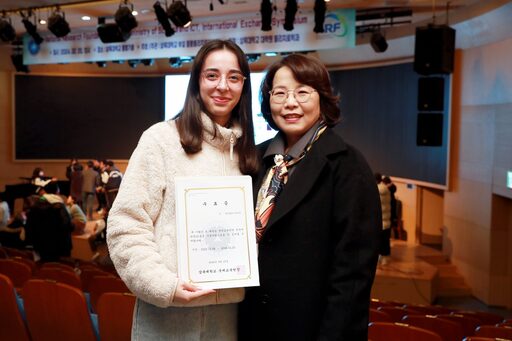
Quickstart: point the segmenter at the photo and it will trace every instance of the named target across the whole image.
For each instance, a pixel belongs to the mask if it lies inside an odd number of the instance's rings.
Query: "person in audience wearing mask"
[[[320,61],[300,54],[292,54],[270,66],[261,85],[262,112],[269,125],[279,131],[274,138],[258,146],[262,156],[262,168],[256,180],[256,231],[260,277],[260,287],[246,288],[246,298],[240,305],[239,340],[361,340],[367,340],[370,292],[376,269],[381,222],[379,196],[371,170],[361,153],[344,141],[334,127],[340,119],[338,97],[333,94],[328,72]]]

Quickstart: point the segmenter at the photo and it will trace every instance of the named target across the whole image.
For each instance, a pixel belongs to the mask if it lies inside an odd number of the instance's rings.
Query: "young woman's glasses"
[[[317,91],[316,90],[308,87],[301,87],[289,90],[282,88],[277,88],[268,92],[271,96],[271,101],[277,104],[283,104],[287,99],[290,93],[293,93],[295,100],[300,103],[304,103],[309,101],[312,93]]]
[[[246,78],[244,75],[238,72],[233,72],[226,74],[228,75],[223,75],[216,71],[212,71],[208,70],[202,72],[202,76],[204,80],[213,86],[218,86],[222,80],[224,76],[226,83],[229,87],[238,87],[242,86]]]

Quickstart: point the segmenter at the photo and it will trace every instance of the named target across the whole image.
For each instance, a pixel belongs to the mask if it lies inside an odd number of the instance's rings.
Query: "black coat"
[[[373,174],[362,155],[352,147],[346,144],[334,130],[328,128],[315,143],[304,159],[300,161],[278,199],[267,226],[266,231],[259,244],[259,255],[260,287],[247,288],[245,300],[240,304],[239,335],[241,340],[366,340],[370,292],[376,269],[381,221],[380,200]],[[266,170],[273,165],[272,157],[267,157],[255,187],[256,194]],[[259,146],[262,152],[266,150],[268,141]]]

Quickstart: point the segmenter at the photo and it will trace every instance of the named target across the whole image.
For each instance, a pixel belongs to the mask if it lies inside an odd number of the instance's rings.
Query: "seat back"
[[[114,293],[110,292],[102,294],[99,299],[97,309],[99,326],[100,338],[103,341],[130,341],[131,337],[131,331],[135,301],[135,296],[127,293]]]
[[[412,309],[425,315],[433,315],[444,314],[448,314],[452,313],[453,309],[448,308],[440,306],[432,305],[406,305],[406,308],[411,309]]]
[[[41,268],[57,268],[69,271],[74,271],[74,268],[70,265],[58,262],[46,262],[41,265]]]
[[[21,290],[26,281],[30,279],[32,275],[32,271],[29,266],[20,262],[10,259],[0,259],[0,274],[3,274],[10,278],[16,288]]]
[[[4,247],[4,249],[7,253],[9,257],[20,257],[32,260],[34,259],[33,255],[31,251],[21,250],[9,247]]]
[[[497,338],[508,339],[512,340],[512,327],[504,326],[498,326],[484,325],[476,328],[475,332],[475,336],[490,337]]]
[[[98,268],[94,268],[84,267],[85,268],[81,268],[80,278],[82,283],[82,287],[83,291],[88,292],[90,292],[90,284],[93,278],[93,277],[100,276],[106,276],[115,277],[115,276],[109,273]]]
[[[94,312],[97,312],[97,307],[98,301],[102,294],[109,292],[130,293],[129,289],[127,287],[123,281],[119,278],[115,277],[108,275],[110,276],[97,276],[93,277],[90,283],[89,287],[90,299],[92,308]]]
[[[379,307],[378,310],[386,313],[391,317],[393,322],[400,322],[404,316],[414,314],[422,314],[413,310],[395,306],[394,307],[388,306],[382,306],[384,307]]]
[[[29,341],[30,337],[27,328],[20,312],[13,283],[7,276],[0,274],[0,295],[1,299],[0,310],[0,340],[10,340]]]
[[[54,280],[58,282],[67,284],[76,288],[82,291],[82,286],[80,278],[73,271],[65,270],[62,268],[42,267],[37,273],[35,277],[43,279],[49,279]]]
[[[503,321],[504,320],[503,316],[494,313],[481,311],[457,311],[453,313],[465,316],[473,317],[477,319],[481,322],[481,325],[494,325],[499,323]]]
[[[400,323],[378,322],[373,322],[369,324],[368,333],[368,338],[374,341],[387,341],[391,340],[410,341],[442,341],[442,338],[437,334],[428,330]]]
[[[30,259],[17,256],[15,257],[9,258],[15,261],[28,265],[31,269],[33,275],[35,273],[37,269],[37,265],[35,261]]]
[[[456,314],[441,314],[436,316],[443,319],[447,319],[457,323],[463,328],[464,336],[473,336],[476,328],[480,323],[481,322],[477,319],[472,317]]]
[[[96,341],[96,337],[88,310],[84,294],[78,289],[69,285],[50,280],[32,279],[25,284],[23,290],[24,304],[29,330],[34,340],[63,340],[86,341]]]
[[[369,322],[393,322],[393,320],[391,316],[385,312],[377,309],[370,308],[369,311]]]
[[[462,326],[455,322],[447,320],[430,315],[406,315],[402,320],[402,322],[413,326],[429,330],[434,332],[440,335],[444,341],[463,340],[464,334]]]

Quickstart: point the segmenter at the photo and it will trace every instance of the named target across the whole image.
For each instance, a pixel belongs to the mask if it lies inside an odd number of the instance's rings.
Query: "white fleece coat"
[[[128,287],[139,299],[159,307],[180,306],[173,301],[178,281],[177,274],[177,255],[175,213],[175,185],[174,180],[176,176],[229,176],[240,175],[237,154],[233,153],[233,160],[230,160],[230,138],[235,143],[242,133],[240,127],[228,129],[215,124],[203,113],[201,117],[205,128],[202,151],[192,155],[187,155],[180,144],[179,135],[174,121],[157,123],[144,132],[130,159],[117,197],[109,214],[107,232],[107,239],[110,255],[119,274]],[[244,297],[244,288],[217,290],[217,294],[205,296],[186,306],[202,306],[240,302]],[[217,137],[213,138],[214,124],[218,131]]]

